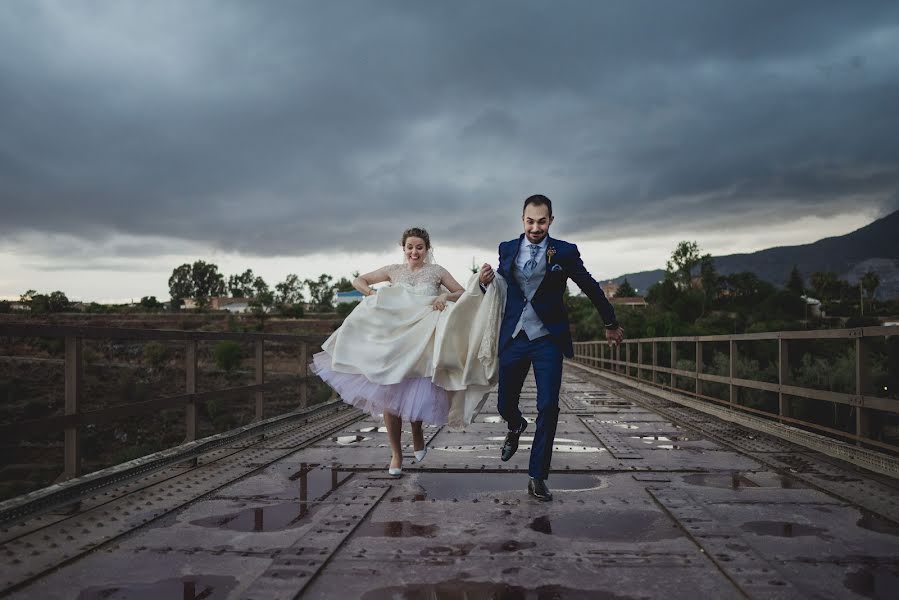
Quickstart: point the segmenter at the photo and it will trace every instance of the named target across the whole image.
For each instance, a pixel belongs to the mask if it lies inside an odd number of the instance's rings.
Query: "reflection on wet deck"
[[[68,565],[47,573],[12,595],[23,598],[241,598],[502,598],[616,599],[649,598],[892,598],[899,581],[899,513],[895,483],[855,471],[762,435],[748,435],[703,415],[673,419],[652,405],[619,396],[614,388],[570,368],[566,371],[550,481],[555,501],[540,504],[526,494],[528,456],[533,428],[522,437],[519,452],[506,464],[498,459],[506,425],[490,411],[496,396],[489,398],[484,412],[465,431],[431,427],[424,431],[431,450],[423,463],[412,463],[411,432],[404,432],[404,476],[396,480],[386,474],[388,454],[384,424],[368,417],[339,427],[240,478],[197,498],[187,489],[179,509],[141,521],[148,508],[126,505],[126,517],[111,510],[109,517],[134,519],[137,529]],[[522,407],[531,422],[536,416],[535,389],[529,386]]]

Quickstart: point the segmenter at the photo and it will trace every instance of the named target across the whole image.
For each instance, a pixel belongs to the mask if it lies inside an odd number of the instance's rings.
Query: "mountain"
[[[877,293],[878,299],[899,298],[899,210],[846,235],[826,238],[810,244],[777,247],[750,253],[714,257],[715,266],[719,274],[726,275],[738,272],[749,271],[756,273],[760,278],[780,286],[786,282],[792,267],[796,265],[808,285],[809,276],[815,271],[833,271],[842,279],[855,284],[868,269],[877,272],[881,280]],[[665,277],[665,270],[659,269],[623,275],[610,280],[620,284],[625,278],[643,294],[653,284]]]

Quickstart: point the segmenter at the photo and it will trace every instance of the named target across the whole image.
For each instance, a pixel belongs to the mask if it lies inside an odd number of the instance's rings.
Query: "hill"
[[[817,271],[833,271],[842,279],[855,284],[868,269],[877,272],[882,282],[876,293],[879,299],[899,298],[899,210],[888,215],[846,235],[825,238],[810,244],[776,247],[751,253],[727,255],[714,257],[717,272],[724,275],[745,271],[754,272],[761,278],[777,285],[784,285],[792,268],[795,264],[807,282],[810,274]],[[630,283],[642,293],[646,291],[650,286],[664,277],[665,271],[659,269],[623,275],[612,280],[619,284],[626,277]]]

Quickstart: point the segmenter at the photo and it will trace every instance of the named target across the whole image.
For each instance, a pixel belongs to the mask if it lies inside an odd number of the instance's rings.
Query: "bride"
[[[496,378],[496,334],[505,293],[504,285],[492,286],[485,292],[480,289],[476,275],[471,278],[467,288],[463,288],[443,267],[433,263],[429,233],[421,228],[409,228],[401,235],[404,263],[386,266],[356,278],[352,285],[366,297],[322,346],[323,351],[313,356],[312,370],[339,393],[344,401],[376,416],[384,415],[392,457],[388,471],[394,477],[402,474],[402,420],[411,422],[414,454],[418,462],[427,454],[421,424],[445,425],[449,420],[459,425],[469,422]],[[371,286],[383,282],[392,284],[376,294]]]

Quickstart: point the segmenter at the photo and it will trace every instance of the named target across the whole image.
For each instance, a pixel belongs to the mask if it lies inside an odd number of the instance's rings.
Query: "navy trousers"
[[[561,386],[563,357],[561,352],[548,336],[530,341],[522,331],[501,352],[499,357],[498,412],[506,421],[510,430],[517,428],[522,419],[519,401],[522,386],[531,366],[533,366],[537,390],[537,403],[538,415],[530,457],[529,474],[532,478],[548,479],[559,412],[559,395]]]

